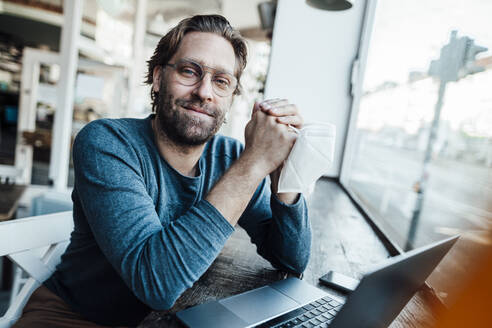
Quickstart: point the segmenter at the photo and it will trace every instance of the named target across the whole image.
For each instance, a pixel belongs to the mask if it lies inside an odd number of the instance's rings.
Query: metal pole
[[[432,157],[434,144],[437,138],[439,123],[447,81],[442,81],[441,79],[439,87],[438,98],[435,109],[433,120],[430,129],[430,135],[424,157],[422,172],[422,174],[418,182],[417,191],[417,198],[411,221],[407,240],[405,248],[405,252],[411,249],[414,242],[420,216],[422,208],[428,181],[430,164]]]
[[[52,143],[50,161],[50,171],[49,176],[54,183],[55,190],[59,191],[63,191],[67,189],[70,151],[73,111],[75,81],[78,59],[78,48],[77,44],[80,36],[83,0],[64,0],[63,4],[64,16],[61,39],[60,52],[61,61],[60,66],[61,75],[58,84],[58,99],[53,128]]]

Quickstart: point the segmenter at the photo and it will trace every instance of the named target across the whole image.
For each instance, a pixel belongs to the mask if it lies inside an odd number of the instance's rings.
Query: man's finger
[[[260,104],[259,102],[255,102],[254,105],[251,115],[251,118],[260,108]]]
[[[266,100],[260,103],[260,108],[263,110],[267,111],[277,106],[289,104],[288,100],[284,99],[269,99],[271,100]]]
[[[262,102],[263,103],[272,105],[273,104],[280,102],[287,102],[287,99],[283,98],[274,98],[270,99],[267,99]]]
[[[279,124],[280,123],[293,126],[298,129],[301,129],[303,124],[303,121],[301,117],[297,115],[292,115],[294,116],[287,116],[277,117],[276,120]]]
[[[284,116],[289,116],[298,115],[298,109],[296,105],[292,104],[282,104],[284,105],[273,106],[267,110],[263,110],[266,112],[270,115],[279,117]]]

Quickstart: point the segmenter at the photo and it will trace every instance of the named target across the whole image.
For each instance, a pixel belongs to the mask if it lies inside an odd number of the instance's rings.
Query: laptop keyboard
[[[330,323],[338,312],[342,305],[341,303],[327,296],[326,296],[311,303],[275,318],[256,327],[259,328],[273,327],[276,328],[290,328],[294,327],[305,328],[320,327],[324,328],[328,327]]]

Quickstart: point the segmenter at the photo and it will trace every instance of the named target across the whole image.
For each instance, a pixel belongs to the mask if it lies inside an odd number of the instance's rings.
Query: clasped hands
[[[255,160],[255,164],[265,175],[270,174],[272,192],[284,203],[291,204],[295,202],[298,197],[298,193],[277,193],[278,182],[283,165],[284,160],[286,160],[297,138],[297,134],[291,127],[298,129],[302,128],[303,120],[299,113],[297,106],[284,99],[271,99],[259,103],[255,103],[250,120],[245,129],[245,152],[251,154]]]

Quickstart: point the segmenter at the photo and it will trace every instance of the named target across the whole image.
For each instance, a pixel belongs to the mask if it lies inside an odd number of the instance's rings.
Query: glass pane
[[[490,17],[492,2],[480,0],[462,1],[436,0],[415,2],[402,0],[380,0],[378,4],[361,99],[349,162],[345,164],[344,181],[349,189],[387,235],[405,251],[459,233],[462,238],[443,263],[439,271],[430,278],[433,286],[445,296],[453,284],[445,277],[451,277],[455,282],[474,261],[474,250],[492,242],[486,238],[486,230],[492,228],[492,51],[492,25]],[[481,51],[474,57],[474,49]]]

